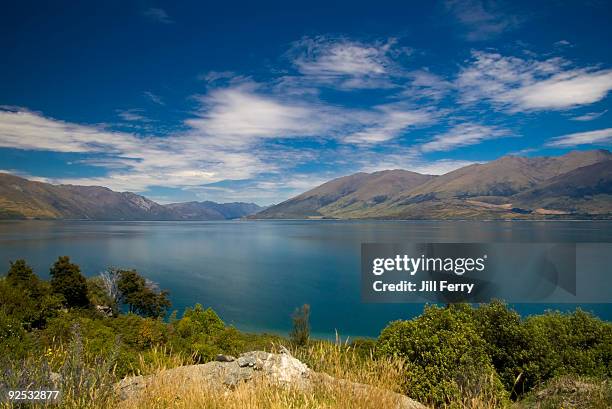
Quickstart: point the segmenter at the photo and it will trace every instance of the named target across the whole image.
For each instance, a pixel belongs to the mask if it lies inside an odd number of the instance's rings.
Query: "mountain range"
[[[472,164],[438,176],[421,174],[400,169],[354,174],[334,179],[315,188],[274,206],[263,208],[253,203],[216,203],[212,201],[160,204],[132,192],[117,192],[99,186],[54,185],[30,180],[0,172],[0,219],[25,219],[154,220],[223,220],[247,217],[253,219],[461,219],[612,218],[612,155],[608,150],[572,151],[558,157],[535,157],[505,156],[485,164]]]
[[[322,218],[356,219],[365,218],[390,219],[489,219],[542,218],[608,218],[612,216],[612,154],[606,150],[574,151],[559,157],[534,157],[506,156],[484,164],[472,164],[439,176],[425,175],[403,170],[388,170],[371,173],[359,173],[335,179],[279,204],[270,207],[249,217],[259,219],[289,219]]]
[[[253,203],[232,203],[198,202],[176,203],[163,205],[131,192],[116,192],[105,187],[95,186],[57,185],[33,181],[5,173],[0,173],[0,219],[78,219],[101,220],[220,220],[240,218],[257,212],[263,208]]]

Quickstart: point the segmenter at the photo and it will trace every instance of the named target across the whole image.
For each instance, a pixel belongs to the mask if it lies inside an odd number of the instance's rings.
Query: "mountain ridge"
[[[72,219],[95,220],[222,220],[240,218],[254,213],[262,208],[253,203],[233,202],[235,203],[197,202],[178,203],[162,205],[143,196],[130,192],[117,192],[101,186],[56,185],[26,179],[7,173],[0,173],[0,219]]]
[[[482,164],[472,164],[438,176],[426,175],[410,172],[423,178],[413,177],[413,184],[407,184],[401,189],[388,189],[383,201],[362,201],[355,205],[350,198],[378,173],[366,174],[360,173],[335,179],[304,193],[249,217],[255,219],[294,218],[385,219],[498,219],[531,218],[572,216],[582,218],[612,217],[612,193],[609,188],[612,177],[607,170],[612,163],[612,154],[606,150],[601,149],[586,151],[573,151],[561,156],[522,157],[510,155]],[[327,197],[334,199],[321,206],[310,206],[307,213],[301,213],[305,199],[318,196],[323,187]],[[329,188],[347,180],[357,181],[350,193],[335,192]],[[597,182],[593,180],[600,173],[606,180]],[[565,178],[575,184],[566,183],[563,189],[559,188]],[[549,183],[556,182],[547,189],[543,189]],[[589,189],[585,189],[580,183],[588,184]],[[529,197],[522,193],[532,191]],[[384,183],[377,186],[384,190]]]

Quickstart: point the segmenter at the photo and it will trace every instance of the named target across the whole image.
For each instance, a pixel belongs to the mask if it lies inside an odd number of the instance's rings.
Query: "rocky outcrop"
[[[145,392],[154,382],[180,378],[184,382],[192,384],[204,384],[226,390],[231,389],[243,382],[249,382],[258,378],[279,386],[289,386],[305,390],[322,385],[337,385],[357,393],[374,391],[378,394],[384,394],[396,402],[395,409],[426,409],[423,405],[403,395],[393,392],[379,389],[372,386],[335,378],[323,373],[318,373],[309,369],[306,364],[293,357],[286,350],[279,354],[257,351],[247,352],[236,358],[226,355],[218,355],[215,361],[199,365],[184,366],[164,371],[154,375],[129,377],[122,380],[116,385],[117,391],[121,399],[131,399]]]

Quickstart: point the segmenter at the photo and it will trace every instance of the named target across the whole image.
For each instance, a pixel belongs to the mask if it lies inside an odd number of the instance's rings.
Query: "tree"
[[[293,328],[290,333],[291,341],[295,344],[299,346],[303,346],[307,344],[310,336],[310,305],[305,304],[301,307],[296,309],[292,315]]]
[[[0,311],[19,320],[25,329],[38,328],[42,328],[45,324],[47,319],[55,315],[56,311],[62,307],[63,300],[63,296],[58,294],[52,294],[49,283],[39,279],[25,260],[21,259],[11,263],[5,280],[0,280]]]
[[[14,262],[10,262],[10,266],[7,275],[7,281],[11,286],[24,288],[34,292],[37,291],[40,284],[40,281],[32,269],[26,262],[24,259],[19,259]]]
[[[66,307],[87,307],[90,303],[88,297],[88,286],[85,278],[81,273],[79,266],[70,262],[69,256],[60,256],[53,266],[50,270],[51,280],[51,286],[52,292],[63,295]]]
[[[153,317],[157,318],[163,316],[171,305],[168,291],[159,291],[154,283],[149,282],[136,271],[137,270],[118,270],[117,288],[119,293],[119,300],[128,306],[130,312],[138,314],[145,317]]]

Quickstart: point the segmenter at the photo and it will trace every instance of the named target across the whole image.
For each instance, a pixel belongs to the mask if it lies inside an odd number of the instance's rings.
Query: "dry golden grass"
[[[118,403],[117,407],[122,409],[201,408],[247,409],[256,408],[276,409],[285,408],[352,408],[360,409],[373,408],[391,408],[396,406],[395,398],[383,390],[401,391],[403,361],[399,359],[385,359],[375,360],[362,357],[347,344],[324,342],[316,342],[305,348],[297,348],[292,351],[295,357],[303,361],[316,371],[326,373],[336,378],[348,380],[382,388],[378,390],[372,388],[362,389],[348,388],[342,382],[314,382],[313,386],[305,390],[294,387],[283,387],[272,384],[267,379],[256,379],[240,385],[232,390],[206,385],[190,383],[184,379],[177,378],[160,380],[147,388],[147,392],[136,398]],[[154,371],[149,364],[143,372],[157,372],[176,366],[174,361],[170,365],[164,360],[158,360]]]
[[[196,385],[186,382],[182,379],[174,379],[161,383],[154,384],[148,388],[146,393],[135,399],[120,402],[117,407],[121,409],[153,409],[172,408],[183,409],[200,408],[253,409],[257,408],[268,409],[295,408],[313,409],[318,408],[345,408],[366,409],[393,408],[397,402],[388,394],[371,390],[367,392],[346,388],[341,384],[318,384],[308,390],[301,390],[295,387],[282,387],[275,385],[264,379],[256,379],[248,383],[244,383],[232,390],[216,388],[209,385]]]
[[[390,357],[386,358],[375,358],[372,353],[363,356],[347,342],[342,342],[337,338],[335,343],[324,341],[315,341],[307,347],[294,349],[292,353],[295,357],[305,363],[313,370],[327,374],[337,378],[365,384],[396,392],[402,392],[403,375],[405,363],[403,359]]]

